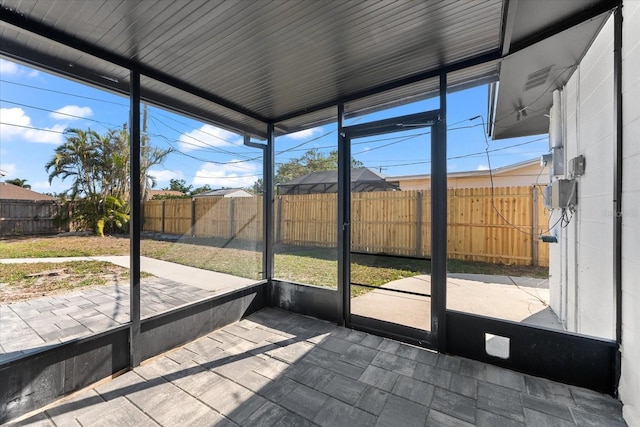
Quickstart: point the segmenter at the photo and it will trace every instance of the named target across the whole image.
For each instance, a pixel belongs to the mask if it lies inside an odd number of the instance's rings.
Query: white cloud
[[[323,130],[319,127],[314,127],[286,135],[288,137],[294,139],[302,139],[311,137],[321,132]]]
[[[67,105],[49,114],[50,117],[56,120],[77,120],[83,118],[90,117],[94,114],[90,107],[82,107],[74,105]]]
[[[11,61],[6,60],[0,58],[0,75],[15,76],[20,76],[25,75],[31,78],[37,77],[40,73],[36,70],[31,70],[25,67],[19,65]]]
[[[478,166],[476,170],[479,171],[485,171],[489,170],[489,167],[486,165],[481,164],[481,165]]]
[[[56,124],[51,127],[34,129],[31,119],[21,108],[1,108],[0,113],[3,124],[0,124],[0,133],[3,139],[20,139],[26,142],[51,144],[58,145],[62,143],[64,138],[62,133],[67,126],[60,124]]]
[[[195,129],[187,133],[183,134],[179,137],[179,146],[181,151],[188,151],[211,147],[217,147],[234,145],[238,145],[241,141],[241,137],[235,133],[207,124],[206,124],[197,129]]]
[[[31,189],[38,192],[56,192],[56,191],[52,185],[47,181],[40,181],[34,182],[32,183],[27,181],[27,183],[31,185]]]
[[[231,160],[231,163],[224,164],[204,163],[196,173],[193,183],[195,187],[207,184],[214,189],[222,187],[230,187],[234,188],[251,186],[260,176],[256,176],[259,172],[256,166],[249,163],[232,163],[238,160]]]
[[[0,59],[0,74],[5,75],[17,75],[19,72],[19,67],[17,64],[10,61],[4,59]]]
[[[4,179],[11,179],[15,178],[16,171],[17,169],[15,164],[0,163],[0,176]]]
[[[158,184],[162,182],[168,182],[172,179],[182,179],[184,176],[182,171],[175,171],[155,169],[149,169],[149,175],[155,178],[155,179]]]

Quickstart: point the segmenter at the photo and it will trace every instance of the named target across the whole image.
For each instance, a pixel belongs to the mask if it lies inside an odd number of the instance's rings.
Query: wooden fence
[[[57,201],[7,200],[0,200],[0,236],[40,235],[57,233],[65,230],[54,222],[54,218],[62,207]]]
[[[186,235],[197,237],[208,237],[254,241],[262,238],[262,197],[240,198],[202,197],[200,198],[186,199],[153,200],[144,202],[143,230],[169,234]]]
[[[539,241],[538,235],[546,231],[548,216],[535,187],[495,188],[492,198],[491,188],[452,189],[448,191],[448,258],[510,264],[548,266],[548,245]],[[431,253],[430,231],[431,205],[430,190],[419,191],[352,193],[351,224],[352,251],[428,257]],[[231,239],[261,240],[262,208],[262,197],[250,198],[205,198],[149,201],[144,204],[144,230],[174,234]],[[294,195],[280,196],[275,201],[275,242],[303,246],[335,247],[337,238],[336,228],[337,194]]]

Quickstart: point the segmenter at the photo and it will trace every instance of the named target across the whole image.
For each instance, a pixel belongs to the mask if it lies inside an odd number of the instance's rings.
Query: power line
[[[93,119],[81,116],[74,115],[69,113],[58,112],[58,111],[30,105],[8,100],[0,98],[0,102],[8,103],[14,105],[32,109],[49,112],[77,119],[81,119],[97,123],[105,126],[106,127],[118,127],[118,125],[108,123]]]
[[[66,132],[62,131],[57,131],[52,129],[38,128],[30,126],[14,124],[13,123],[1,122],[0,120],[0,125],[4,125],[9,126],[23,128],[40,131],[55,133],[59,134],[63,134]]]
[[[129,104],[120,103],[92,97],[85,96],[67,92],[46,88],[15,82],[3,79],[0,79],[0,82],[8,84],[40,90],[64,95],[73,97],[111,104],[125,107],[129,108]]]
[[[244,154],[231,151],[206,142],[190,135],[188,137],[198,142],[202,145],[182,140],[177,140],[176,142],[183,144],[206,149],[213,151],[218,152],[229,155],[234,156],[242,157],[248,159],[251,157]],[[187,135],[161,121],[153,117],[150,117],[151,121],[155,123],[159,122],[163,125],[175,132],[179,133],[186,136]],[[222,138],[215,135],[204,132],[204,133],[217,138],[231,145],[235,145],[235,144]]]
[[[528,141],[499,148],[488,151],[490,152],[494,152],[506,150],[515,147],[533,143],[534,143],[547,138],[541,138]],[[389,168],[394,167],[407,166],[421,164],[427,164],[431,163],[431,160],[423,160],[425,161],[420,161],[386,165],[383,166]],[[479,152],[456,156],[448,157],[447,160],[454,160],[464,158],[476,157],[485,155],[487,151],[482,151],[484,152]],[[519,155],[523,153],[517,153],[512,155]],[[373,168],[378,168],[378,166],[370,166]]]

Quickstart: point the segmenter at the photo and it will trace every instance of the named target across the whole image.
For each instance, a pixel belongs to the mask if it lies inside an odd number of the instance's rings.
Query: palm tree
[[[26,183],[27,179],[26,179],[14,178],[16,179],[6,180],[5,181],[5,182],[11,184],[27,189],[31,189],[31,185],[27,184]]]
[[[65,130],[66,141],[56,149],[54,156],[45,166],[51,183],[54,178],[63,179],[72,178],[72,185],[66,192],[75,203],[74,220],[101,233],[101,224],[108,228],[124,228],[128,219],[130,184],[129,176],[130,170],[130,148],[129,135],[125,124],[121,130],[112,130],[103,136],[91,130],[69,129]],[[162,162],[172,150],[164,150],[145,144],[144,150],[141,150],[141,182],[145,189],[147,182],[154,180],[148,174],[149,168]]]

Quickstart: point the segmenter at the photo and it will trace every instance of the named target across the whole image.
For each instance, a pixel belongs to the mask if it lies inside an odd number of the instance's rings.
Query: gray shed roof
[[[242,133],[262,138],[266,135],[266,123],[275,123],[277,134],[291,132],[333,120],[336,114],[334,106],[344,102],[347,117],[434,95],[438,87],[437,75],[447,71],[449,91],[498,80],[501,59],[538,41],[541,35],[554,35],[567,25],[591,18],[617,5],[613,0],[549,1],[542,7],[528,7],[524,1],[504,0],[466,1],[315,1],[293,0],[256,1],[227,0],[223,1],[127,0],[113,1],[27,0],[0,0],[0,52],[15,60],[71,77],[99,87],[127,94],[131,69],[141,72],[142,98],[148,102]]]
[[[278,194],[282,195],[301,194],[330,193],[336,193],[338,189],[337,184],[338,178],[336,169],[335,170],[323,171],[313,172],[278,185]],[[399,186],[398,182],[388,182],[385,176],[365,167],[351,168],[351,191],[356,192],[384,191],[395,190],[399,190]]]

